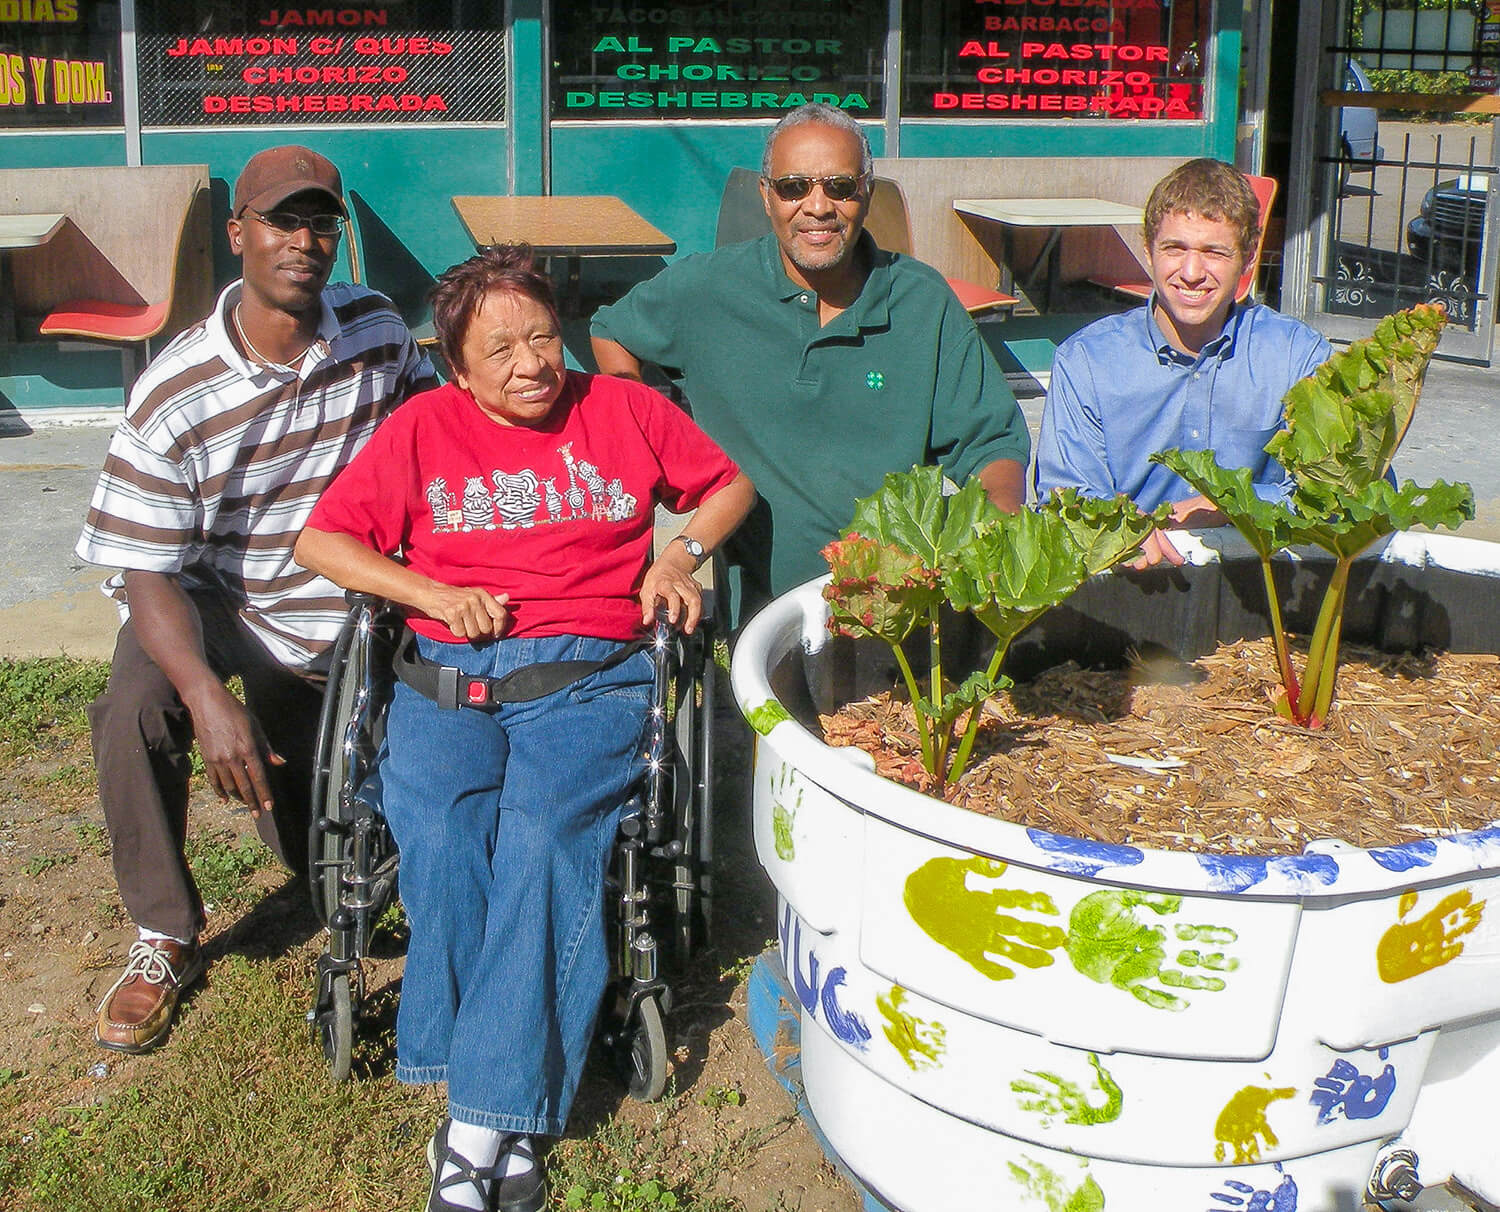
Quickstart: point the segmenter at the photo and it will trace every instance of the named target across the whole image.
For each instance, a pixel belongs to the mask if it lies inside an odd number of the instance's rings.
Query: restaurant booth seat
[[[62,345],[103,343],[121,348],[123,389],[127,392],[149,355],[153,339],[172,336],[207,313],[213,300],[208,166],[174,165],[0,170],[0,213],[57,212],[67,216],[62,229],[48,243],[12,254],[8,277],[16,314],[36,322],[36,336],[59,339]]]

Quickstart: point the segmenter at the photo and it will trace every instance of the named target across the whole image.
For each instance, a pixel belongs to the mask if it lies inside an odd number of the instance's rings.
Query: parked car
[[[1465,173],[1440,182],[1427,191],[1420,205],[1419,212],[1408,224],[1406,236],[1408,248],[1412,255],[1425,263],[1446,268],[1460,268],[1472,273],[1477,268],[1484,230],[1489,181],[1488,173]]]
[[[1383,149],[1378,143],[1379,128],[1378,111],[1372,108],[1349,106],[1340,109],[1341,151],[1347,163],[1346,171],[1372,171],[1377,160],[1383,158]],[[1346,63],[1344,91],[1371,92],[1373,88],[1365,68],[1357,60],[1349,59]]]

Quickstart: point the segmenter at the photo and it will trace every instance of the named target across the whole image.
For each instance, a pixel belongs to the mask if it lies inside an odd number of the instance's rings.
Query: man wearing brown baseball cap
[[[181,993],[205,968],[198,938],[206,911],[183,854],[192,745],[196,736],[210,787],[247,803],[261,836],[293,871],[305,871],[311,766],[327,652],[345,613],[338,588],[294,563],[292,547],[321,490],[357,453],[382,418],[412,394],[437,385],[432,367],[386,299],[360,286],[328,283],[346,216],[341,175],[325,157],[303,146],[263,150],[249,161],[235,184],[228,236],[244,275],[223,289],[210,315],[175,338],[137,380],[111,446],[76,551],[89,562],[122,569],[105,584],[124,614],[107,690],[89,709],[94,753],[119,890],[139,932],[122,975],[103,997],[95,1030],[100,1046],[127,1052],[147,1051],[165,1040]],[[243,681],[244,703],[224,687],[234,674]]]

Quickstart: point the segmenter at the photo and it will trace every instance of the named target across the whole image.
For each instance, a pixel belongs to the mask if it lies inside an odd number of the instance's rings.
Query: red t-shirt
[[[317,529],[348,534],[384,555],[400,551],[410,568],[444,584],[474,586],[510,595],[511,637],[575,634],[625,641],[640,632],[639,586],[651,557],[654,505],[659,501],[675,512],[687,512],[734,480],[739,469],[681,410],[654,390],[629,380],[569,371],[562,393],[544,425],[505,427],[488,418],[467,393],[452,383],[413,397],[391,415],[321,497],[307,524]],[[414,613],[413,630],[439,641],[459,642],[443,623]]]

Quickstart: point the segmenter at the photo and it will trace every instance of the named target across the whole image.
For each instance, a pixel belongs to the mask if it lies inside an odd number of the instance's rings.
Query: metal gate
[[[1488,364],[1492,356],[1499,223],[1500,121],[1451,121],[1459,109],[1492,108],[1493,98],[1374,91],[1369,73],[1395,69],[1406,74],[1465,71],[1481,67],[1479,29],[1472,8],[1451,2],[1447,10],[1421,10],[1441,23],[1419,27],[1412,8],[1399,12],[1361,5],[1361,27],[1352,26],[1349,4],[1329,5],[1303,0],[1300,45],[1319,51],[1299,57],[1291,178],[1294,183],[1288,207],[1282,306],[1337,340],[1367,336],[1378,317],[1421,301],[1443,302],[1451,317],[1439,355]]]

